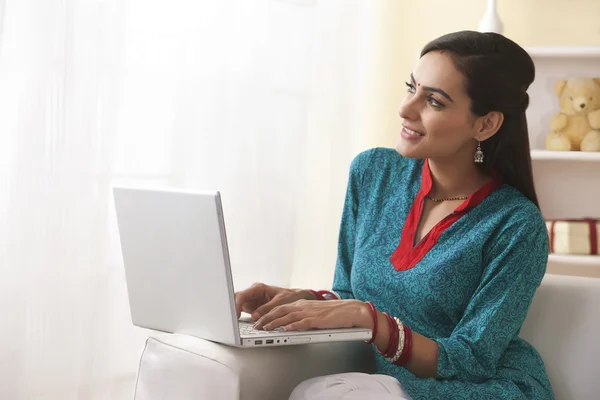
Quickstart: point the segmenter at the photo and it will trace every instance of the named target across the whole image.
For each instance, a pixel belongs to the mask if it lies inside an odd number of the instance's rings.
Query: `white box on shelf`
[[[600,220],[592,219],[580,219],[576,220],[554,220],[546,221],[546,224],[550,240],[550,248],[551,252],[556,254],[583,255],[592,255],[597,256],[600,248]]]

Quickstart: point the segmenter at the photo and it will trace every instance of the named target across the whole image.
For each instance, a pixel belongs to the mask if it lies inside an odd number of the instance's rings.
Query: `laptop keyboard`
[[[282,328],[274,330],[269,331],[261,330],[254,329],[252,324],[251,323],[239,322],[239,327],[240,335],[244,336],[249,335],[259,335],[272,334],[278,334],[282,332]]]

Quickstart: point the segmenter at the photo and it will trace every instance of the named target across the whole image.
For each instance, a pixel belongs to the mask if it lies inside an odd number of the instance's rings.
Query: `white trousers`
[[[309,379],[299,384],[294,390],[289,399],[290,400],[398,400],[411,400],[410,396],[406,393],[398,381],[391,376],[379,374],[351,373],[331,375]]]

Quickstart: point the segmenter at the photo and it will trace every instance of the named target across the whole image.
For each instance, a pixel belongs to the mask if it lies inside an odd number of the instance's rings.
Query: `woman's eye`
[[[444,106],[443,104],[438,101],[434,98],[432,97],[428,97],[428,99],[427,99],[430,104],[431,105],[436,108],[440,108]]]
[[[438,101],[434,98],[434,97],[431,96],[427,97],[427,101],[432,107],[437,108],[443,108],[444,104]],[[415,85],[409,82],[405,82],[405,83],[407,87],[407,91],[412,94],[416,93],[416,90]]]

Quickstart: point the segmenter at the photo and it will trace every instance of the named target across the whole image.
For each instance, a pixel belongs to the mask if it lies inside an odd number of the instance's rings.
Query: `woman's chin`
[[[421,151],[414,147],[416,146],[409,144],[411,143],[406,143],[405,139],[400,138],[395,146],[395,150],[401,155],[406,158],[425,158]]]

